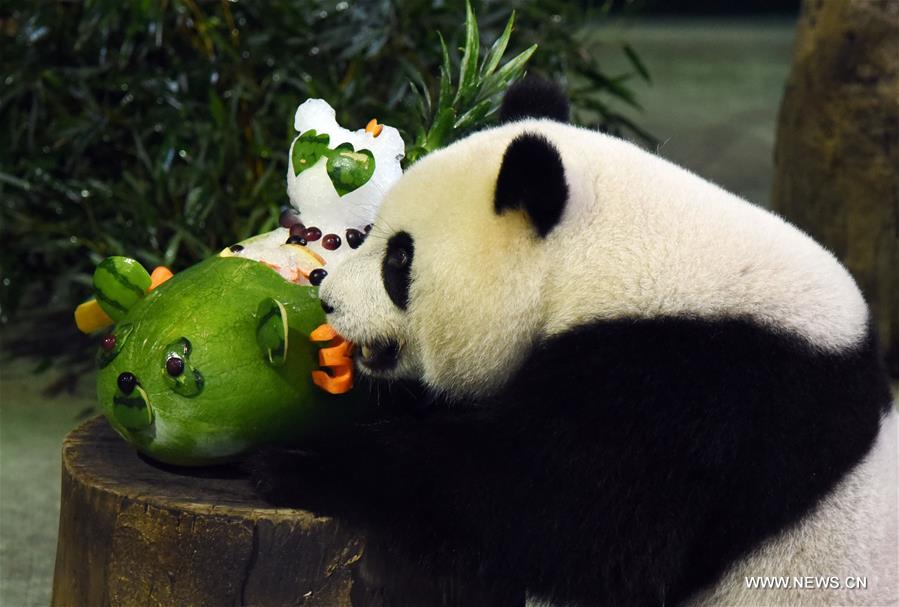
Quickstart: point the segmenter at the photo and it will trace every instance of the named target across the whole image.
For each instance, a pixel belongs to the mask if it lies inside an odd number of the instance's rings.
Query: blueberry
[[[166,360],[165,366],[167,374],[173,377],[177,377],[179,375],[184,372],[184,360],[176,356],[172,356]]]
[[[341,239],[338,235],[334,234],[328,234],[323,237],[322,241],[322,245],[324,249],[331,250],[335,250],[340,247],[341,243]]]
[[[347,229],[345,234],[347,243],[352,249],[356,249],[364,242],[365,238],[365,234],[359,230],[350,228],[351,229]]]
[[[117,379],[117,384],[120,391],[127,395],[133,391],[137,384],[136,376],[129,372],[122,372]]]
[[[103,337],[101,341],[101,347],[104,351],[108,352],[112,351],[115,347],[116,343],[116,338],[114,334],[110,334]]]
[[[289,228],[300,222],[298,212],[289,206],[282,211],[279,217],[279,225],[285,228]]]

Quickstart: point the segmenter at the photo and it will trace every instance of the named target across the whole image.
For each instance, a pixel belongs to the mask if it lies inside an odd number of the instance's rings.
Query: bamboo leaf
[[[644,81],[651,82],[650,75],[644,64],[632,47],[628,44],[623,44],[623,51],[631,64]]]
[[[459,117],[455,122],[453,126],[454,129],[464,129],[479,122],[488,114],[495,103],[492,99],[484,99]]]
[[[227,118],[223,103],[213,88],[209,93],[209,106],[210,114],[217,126],[224,128],[227,123]]]
[[[511,59],[490,76],[486,78],[482,88],[482,97],[495,95],[502,91],[523,74],[527,64],[531,57],[537,49],[537,44],[534,44],[524,51],[515,57]]]
[[[23,190],[27,191],[31,189],[31,185],[28,181],[0,171],[0,183],[5,183],[19,188]]]
[[[480,47],[478,25],[470,1],[466,0],[466,17],[465,24],[466,28],[464,50],[460,65],[458,88],[454,103],[472,98],[473,89],[477,73],[478,60]]]
[[[611,78],[601,73],[594,66],[579,66],[577,72],[592,82],[594,91],[603,89],[610,94],[615,96],[627,104],[637,109],[642,110],[642,106],[637,102],[634,93],[622,84],[628,78],[625,76]]]
[[[160,265],[171,267],[174,263],[177,257],[178,251],[180,247],[182,238],[182,233],[176,233],[172,239],[169,242],[162,257],[162,262]]]
[[[452,92],[451,65],[448,51],[442,35],[438,32],[441,47],[442,61],[440,70],[439,91],[437,108],[437,115],[449,108],[452,102],[451,96]]]
[[[515,11],[512,12],[501,35],[494,43],[486,56],[480,75],[482,79],[492,74],[498,65],[505,51],[510,39],[514,24],[515,18]]]
[[[420,92],[418,87],[411,79],[408,83],[414,94],[416,107],[419,113],[419,116],[422,122],[427,122],[430,117],[430,101],[429,97],[425,102],[425,96]]]

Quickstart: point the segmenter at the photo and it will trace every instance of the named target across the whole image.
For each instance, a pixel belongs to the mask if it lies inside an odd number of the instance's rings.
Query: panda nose
[[[133,391],[137,384],[136,377],[131,373],[126,371],[120,374],[117,379],[117,384],[119,388],[125,395],[129,395]]]
[[[323,299],[320,299],[320,303],[323,310],[326,314],[329,314],[334,312],[334,308],[330,305]]]

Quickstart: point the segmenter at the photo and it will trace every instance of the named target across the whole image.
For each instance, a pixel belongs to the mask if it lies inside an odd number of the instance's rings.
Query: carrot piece
[[[319,363],[322,367],[338,365],[346,361],[350,360],[347,354],[349,347],[349,343],[344,341],[336,345],[319,350]]]
[[[351,358],[347,357],[336,357],[327,365],[321,365],[321,370],[328,372],[333,376],[342,374],[344,371],[352,369],[353,362]]]
[[[322,371],[332,377],[337,377],[352,373],[352,362],[350,358],[337,364],[326,368]]]
[[[173,272],[169,269],[163,266],[157,266],[150,275],[151,282],[147,292],[152,291],[160,285],[173,277]]]
[[[365,128],[365,132],[369,133],[374,137],[378,137],[382,131],[382,125],[378,124],[377,120],[378,119],[374,118],[368,122]]]
[[[324,341],[328,341],[338,336],[337,332],[329,324],[322,324],[311,332],[310,339],[317,342]]]
[[[332,377],[323,371],[312,371],[312,377],[313,383],[325,391],[331,394],[344,394],[352,388],[352,371],[349,369],[343,373]]]
[[[342,337],[329,324],[322,324],[310,333],[310,339],[314,342],[331,342],[331,345],[319,349],[319,365],[323,369],[310,372],[314,384],[330,394],[342,394],[350,390],[353,385],[353,364],[350,356],[353,350],[353,345]]]

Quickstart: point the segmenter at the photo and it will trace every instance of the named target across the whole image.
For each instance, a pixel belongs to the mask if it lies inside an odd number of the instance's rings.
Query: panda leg
[[[382,538],[395,551],[396,565],[419,570],[420,576],[404,576],[403,580],[434,578],[435,585],[445,583],[469,599],[477,595],[479,600],[461,600],[455,604],[524,605],[524,590],[515,572],[506,571],[507,562],[501,548],[506,542],[498,535],[506,526],[492,521],[502,521],[510,515],[484,488],[493,474],[491,459],[497,446],[490,413],[480,412],[433,415],[422,419],[406,419],[361,426],[305,446],[308,450],[271,450],[257,454],[248,463],[253,483],[264,499],[279,506],[305,508],[321,514],[333,515],[365,530],[372,541]],[[459,579],[470,581],[459,587]]]
[[[281,506],[306,508],[341,516],[365,513],[366,519],[376,514],[393,518],[393,513],[429,510],[428,516],[433,517],[446,508],[473,506],[467,503],[473,480],[483,473],[489,459],[483,451],[491,434],[490,412],[480,411],[444,412],[420,418],[403,418],[360,426],[305,442],[300,449],[271,449],[255,454],[245,463],[256,491],[270,503]]]

